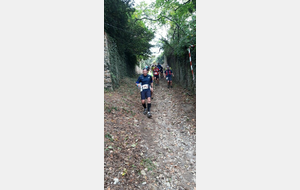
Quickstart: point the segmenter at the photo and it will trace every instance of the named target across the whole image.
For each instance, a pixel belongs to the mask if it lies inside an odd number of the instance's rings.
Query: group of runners
[[[151,99],[153,99],[153,76],[149,75],[150,68],[151,67],[147,66],[143,69],[143,74],[139,76],[139,77],[136,82],[136,84],[139,88],[141,92],[141,102],[144,109],[144,114],[149,118],[153,117],[152,116],[150,111],[151,105]],[[159,75],[163,76],[167,80],[168,84],[168,88],[172,87],[172,77],[174,77],[174,75],[172,71],[168,65],[166,69],[163,73],[163,67],[159,64],[151,66],[152,74],[154,75],[154,80],[156,81],[156,85],[159,85]],[[147,100],[147,107],[146,104],[146,98]]]

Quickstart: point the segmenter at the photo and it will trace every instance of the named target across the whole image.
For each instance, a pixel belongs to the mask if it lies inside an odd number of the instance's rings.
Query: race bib
[[[148,84],[146,84],[141,87],[144,89],[148,89]]]
[[[154,75],[158,75],[157,71],[156,73],[155,71]]]

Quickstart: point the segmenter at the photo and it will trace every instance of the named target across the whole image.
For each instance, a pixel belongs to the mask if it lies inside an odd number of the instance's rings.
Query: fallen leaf
[[[137,145],[135,143],[131,145],[131,147],[135,147]]]

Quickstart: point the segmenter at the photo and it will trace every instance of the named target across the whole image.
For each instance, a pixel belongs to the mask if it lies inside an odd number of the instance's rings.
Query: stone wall
[[[141,66],[135,66],[135,73],[138,74],[142,74],[143,73],[142,70]]]
[[[167,55],[166,57],[166,61],[169,66],[171,66],[175,77],[173,77],[173,79],[174,83],[178,83],[183,87],[186,89],[190,90],[191,92],[196,93],[196,52],[193,48],[191,51],[191,55],[193,67],[194,77],[195,75],[195,80],[193,80],[190,65],[188,53],[188,51],[187,51],[185,56],[183,57],[179,57],[175,55],[171,54]]]
[[[134,74],[134,68],[129,68],[126,63],[127,59],[126,60],[125,54],[121,55],[119,54],[117,44],[116,44],[114,39],[110,37],[107,33],[104,33],[104,83],[105,89],[114,90],[120,86],[121,79],[125,76],[128,76],[129,72],[127,71],[130,70],[132,74],[133,72]]]
[[[108,43],[107,35],[104,31],[104,88],[106,89],[113,90],[113,88],[111,76],[110,69],[109,71],[110,65],[110,58]]]

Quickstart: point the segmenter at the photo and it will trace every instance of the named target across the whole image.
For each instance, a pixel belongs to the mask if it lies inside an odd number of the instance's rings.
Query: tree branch
[[[174,10],[175,12],[180,8],[187,4],[188,3],[192,1],[190,0],[188,0],[188,1],[184,3],[179,6]]]
[[[162,41],[167,45],[173,50],[175,49],[168,43],[168,41],[162,38],[160,40]]]
[[[161,16],[157,19],[153,19],[144,17],[145,18],[136,18],[135,22],[138,20],[143,20],[144,19],[154,21],[158,21],[162,19],[163,18],[165,18],[175,23],[179,29],[180,28],[183,32],[185,34],[186,34],[184,30],[180,27],[178,23],[166,16]]]

